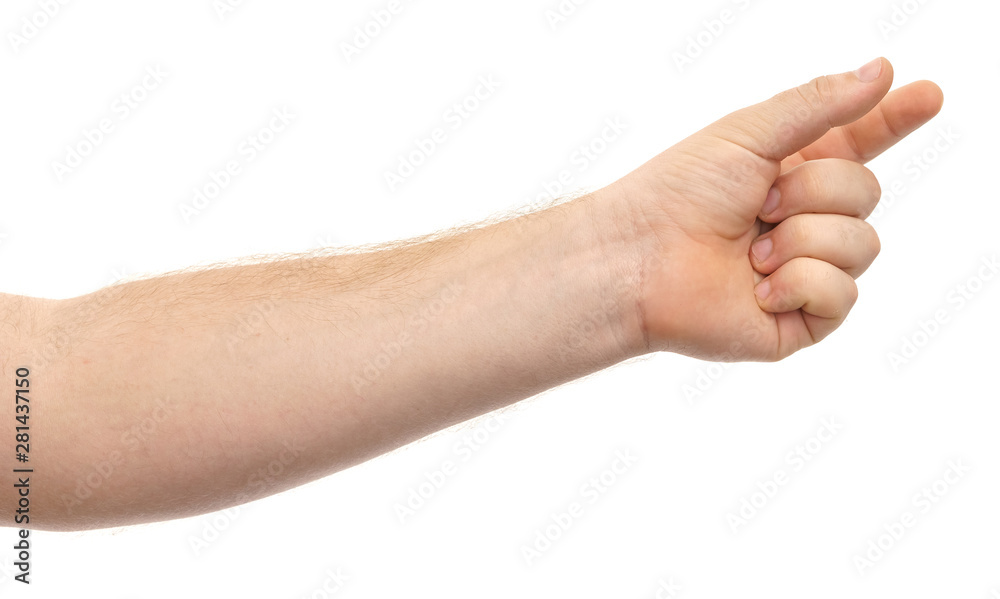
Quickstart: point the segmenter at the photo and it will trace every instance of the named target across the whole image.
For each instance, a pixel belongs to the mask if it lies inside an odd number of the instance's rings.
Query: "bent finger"
[[[880,241],[874,228],[868,223],[860,219],[836,214],[798,214],[790,217],[759,237],[751,244],[750,259],[755,270],[766,275],[772,273],[783,265],[795,258],[806,257],[824,261],[844,271],[853,278],[860,276],[872,263],[880,251]]]

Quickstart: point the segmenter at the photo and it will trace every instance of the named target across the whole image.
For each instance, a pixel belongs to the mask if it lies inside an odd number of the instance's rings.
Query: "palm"
[[[647,211],[645,215],[652,229],[656,230],[663,260],[654,268],[646,283],[649,300],[646,310],[647,326],[661,338],[670,339],[670,346],[660,348],[710,360],[766,359],[775,354],[779,343],[779,316],[787,320],[789,315],[774,315],[759,309],[752,287],[764,277],[754,270],[748,258],[750,244],[763,230],[757,214],[780,166],[751,155],[745,149],[718,139],[689,144],[688,139],[655,158],[633,174],[645,178],[645,170],[673,173],[668,177],[656,179],[660,185],[650,189],[659,199],[654,210]],[[717,164],[744,165],[720,174]],[[707,187],[704,181],[716,182]]]

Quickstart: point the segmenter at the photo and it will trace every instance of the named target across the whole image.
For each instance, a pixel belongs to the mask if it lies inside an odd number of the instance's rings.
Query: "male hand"
[[[821,340],[841,324],[857,298],[856,279],[871,263],[881,248],[875,230],[865,221],[882,194],[875,176],[863,165],[936,115],[943,101],[942,91],[928,80],[914,83],[888,94],[894,76],[888,60],[878,59],[856,71],[822,77],[727,116],[677,144],[606,189],[618,200],[625,203],[638,229],[644,259],[638,305],[649,350],[669,350],[709,360],[778,360]]]

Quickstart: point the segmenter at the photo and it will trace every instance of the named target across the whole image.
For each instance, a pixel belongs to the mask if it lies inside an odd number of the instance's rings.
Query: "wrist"
[[[600,305],[591,319],[596,327],[600,318],[618,344],[619,359],[622,360],[651,352],[641,308],[642,281],[650,253],[644,249],[647,245],[642,225],[616,187],[609,186],[570,202],[566,207],[577,211],[578,222],[573,223],[569,234],[580,240],[580,249],[592,263],[599,282],[595,297],[600,298]]]

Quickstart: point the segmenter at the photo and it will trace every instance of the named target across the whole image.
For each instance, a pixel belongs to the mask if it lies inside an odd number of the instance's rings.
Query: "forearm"
[[[181,273],[128,283],[86,296],[54,303],[40,332],[23,351],[32,372],[35,481],[31,527],[45,529],[93,528],[195,515],[271,494],[342,469],[446,427],[641,353],[645,348],[637,306],[639,257],[628,223],[613,204],[595,194],[539,213],[437,239],[371,253],[332,255]],[[5,380],[12,380],[17,358],[7,364]],[[279,476],[266,474],[275,459],[281,464]]]

